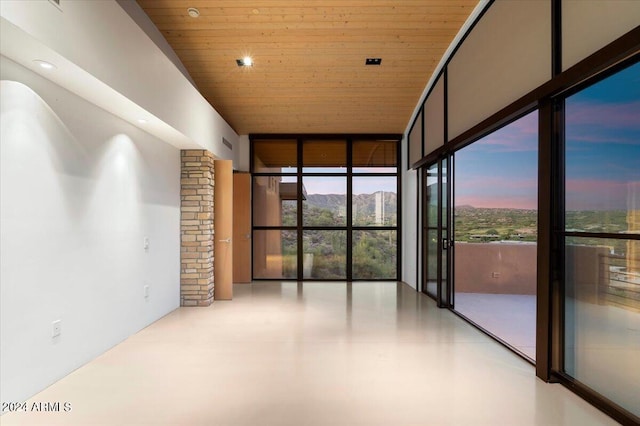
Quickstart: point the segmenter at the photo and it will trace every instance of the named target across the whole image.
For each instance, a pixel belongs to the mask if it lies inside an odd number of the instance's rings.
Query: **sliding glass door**
[[[455,278],[454,282],[455,310],[460,314],[510,347],[530,359],[535,360],[536,350],[537,204],[537,191],[538,141],[537,134],[538,112],[534,111],[456,151],[454,212],[455,222]]]
[[[436,300],[439,307],[448,307],[452,306],[450,279],[451,252],[450,229],[450,209],[449,205],[450,195],[449,174],[451,158],[445,157],[427,167],[423,168],[423,180],[424,184],[423,193],[423,251],[424,255],[422,291]]]

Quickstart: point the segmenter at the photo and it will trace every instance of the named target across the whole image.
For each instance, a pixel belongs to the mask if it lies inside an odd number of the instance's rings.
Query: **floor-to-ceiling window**
[[[531,359],[535,359],[536,317],[536,277],[538,130],[538,113],[534,111],[462,149],[455,153],[454,200],[454,309],[464,316]]]
[[[410,169],[421,169],[421,192],[417,195],[422,231],[414,250],[422,264],[415,280],[426,293],[491,334],[536,364],[536,375],[544,381],[558,381],[624,424],[640,424],[640,362],[639,306],[640,196],[640,60],[638,16],[640,2],[551,0],[534,2],[491,1],[434,76],[407,129],[407,156]],[[438,183],[439,163],[444,159],[450,160],[446,195],[453,196],[453,219],[441,220],[440,203],[445,204],[445,193]],[[447,285],[454,284],[454,293],[448,304],[439,300]],[[454,239],[453,249],[445,257],[448,236]]]
[[[398,280],[399,193],[398,164],[399,137],[335,137],[308,137],[290,138],[252,137],[253,209],[253,277],[259,279],[370,280]]]
[[[561,236],[564,242],[565,269],[564,274],[564,372],[639,417],[640,414],[640,62],[627,68],[565,98],[565,140],[564,231]]]

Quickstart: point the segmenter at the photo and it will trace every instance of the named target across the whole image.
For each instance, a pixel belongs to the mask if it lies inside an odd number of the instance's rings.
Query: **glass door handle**
[[[445,238],[443,238],[442,241],[442,247],[445,251],[446,250],[449,248],[449,240]]]

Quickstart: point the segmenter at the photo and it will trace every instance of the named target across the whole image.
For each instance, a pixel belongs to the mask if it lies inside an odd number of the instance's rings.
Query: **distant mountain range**
[[[346,208],[346,195],[342,194],[307,194],[307,203],[316,207],[330,210],[334,212],[340,212],[340,210]],[[358,194],[353,196],[353,208],[358,214],[367,215],[374,215],[376,207],[376,193],[370,194]],[[397,194],[392,192],[384,192],[385,213],[388,215],[395,214],[397,210]]]

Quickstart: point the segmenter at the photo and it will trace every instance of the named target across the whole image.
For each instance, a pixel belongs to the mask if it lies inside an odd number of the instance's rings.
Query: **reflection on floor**
[[[534,367],[448,311],[437,308],[431,299],[405,285],[393,283],[258,283],[234,286],[234,301],[216,302],[209,308],[184,308],[178,309],[32,398],[31,402],[71,402],[72,412],[9,413],[1,417],[3,425],[25,424],[36,425],[297,425],[611,425],[616,423],[560,385],[546,384],[535,377]]]
[[[590,303],[569,299],[567,304],[566,323],[566,361],[565,365],[566,371],[574,377],[620,405],[640,418],[640,313],[634,311],[613,306]]]
[[[532,295],[463,293],[455,293],[455,310],[483,328],[501,339],[531,359],[535,361],[536,318],[536,296]]]

